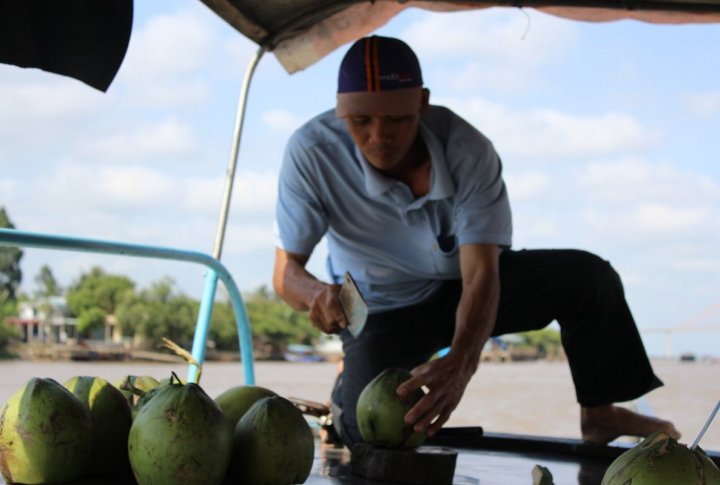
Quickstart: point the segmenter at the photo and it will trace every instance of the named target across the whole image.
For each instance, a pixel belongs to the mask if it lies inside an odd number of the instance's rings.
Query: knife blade
[[[345,272],[343,282],[338,297],[339,302],[345,314],[348,321],[348,329],[355,338],[361,333],[365,325],[368,313],[368,307],[354,280],[349,272]]]

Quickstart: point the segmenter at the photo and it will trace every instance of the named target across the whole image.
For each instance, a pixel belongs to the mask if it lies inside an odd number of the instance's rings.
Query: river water
[[[558,437],[579,438],[579,412],[568,367],[565,362],[483,363],[469,385],[463,400],[449,422],[449,426],[482,426],[487,432],[516,433]],[[681,441],[691,444],[720,397],[720,361],[683,362],[657,359],[654,363],[656,372],[666,385],[646,396],[645,403],[656,416],[672,420],[683,435]],[[170,376],[172,370],[184,379],[188,373],[186,364],[134,362],[11,361],[0,361],[0,404],[4,402],[31,377],[49,377],[61,382],[77,375],[99,376],[113,382],[127,375],[151,375],[159,379]],[[337,366],[331,363],[296,363],[259,361],[255,363],[256,384],[269,388],[284,396],[322,402],[328,401]],[[206,362],[199,383],[212,398],[229,388],[244,383],[242,364],[238,362]],[[720,451],[720,417],[718,416],[699,445],[707,450]]]

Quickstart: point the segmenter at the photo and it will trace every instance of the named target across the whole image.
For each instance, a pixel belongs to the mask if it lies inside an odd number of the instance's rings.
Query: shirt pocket
[[[449,236],[439,236],[433,246],[432,254],[436,275],[442,277],[459,277],[460,272],[459,257],[459,248],[457,238],[454,234]]]

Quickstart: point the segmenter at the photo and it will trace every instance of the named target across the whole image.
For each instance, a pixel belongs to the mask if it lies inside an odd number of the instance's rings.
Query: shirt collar
[[[431,185],[429,193],[415,201],[421,203],[427,200],[440,200],[452,196],[455,192],[454,186],[448,172],[445,156],[445,152],[440,142],[423,121],[420,122],[420,133],[427,146],[431,160]],[[359,147],[355,146],[355,154],[360,163],[364,176],[365,189],[370,197],[379,197],[401,182],[383,175],[368,162]]]

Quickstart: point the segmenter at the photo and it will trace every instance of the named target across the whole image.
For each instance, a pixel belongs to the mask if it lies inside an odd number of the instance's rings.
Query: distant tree
[[[8,346],[13,338],[17,337],[16,329],[6,324],[0,319],[0,357],[7,356],[8,352]]]
[[[35,293],[35,304],[42,315],[44,315],[43,328],[43,335],[49,334],[49,326],[58,314],[59,310],[56,304],[51,301],[51,298],[61,295],[62,291],[49,266],[43,265],[34,279],[37,286]],[[80,325],[78,324],[78,331],[80,331]]]
[[[5,318],[16,315],[17,311],[17,305],[15,300],[9,300],[4,303],[0,302],[0,357],[7,355],[7,349],[8,345],[13,338],[18,336],[16,329],[5,322]]]
[[[117,309],[116,315],[118,323],[124,335],[143,337],[152,347],[159,347],[162,343],[162,337],[167,338],[187,349],[191,346],[195,327],[198,303],[177,290],[172,279],[166,278],[158,282],[153,283],[150,288],[131,295],[122,302]]]
[[[16,295],[22,279],[22,272],[20,268],[20,263],[23,253],[19,248],[14,247],[0,246],[0,305],[9,300],[16,300]],[[0,228],[4,228],[15,229],[14,225],[10,220],[8,215],[4,207],[0,207]]]
[[[117,306],[123,299],[134,290],[135,283],[126,276],[106,274],[101,267],[93,267],[90,272],[82,275],[68,290],[67,295],[68,307],[75,316],[79,316],[82,312],[92,308],[98,307],[110,315],[114,314]]]
[[[58,296],[62,294],[62,289],[53,274],[49,266],[43,265],[34,279],[37,286],[36,295],[39,297],[45,297]]]
[[[78,317],[76,329],[78,333],[86,333],[98,329],[103,328],[107,318],[105,311],[98,307],[93,307],[83,311]]]
[[[550,328],[545,328],[543,329],[521,333],[518,335],[524,339],[524,345],[536,349],[539,357],[544,358],[550,356],[558,356],[562,351],[562,344],[560,331]]]
[[[78,329],[80,333],[94,329],[104,322],[99,322],[99,315],[114,315],[119,304],[133,294],[135,285],[133,281],[124,276],[106,274],[102,268],[94,267],[90,272],[82,275],[79,280],[70,286],[67,293],[67,302],[70,312],[78,318]]]
[[[235,314],[229,301],[220,301],[215,303],[213,310],[211,322],[208,334],[208,338],[214,342],[216,349],[221,350],[239,350],[239,341]]]
[[[310,344],[319,337],[320,333],[311,323],[307,314],[293,309],[273,293],[269,292],[266,287],[261,287],[253,293],[246,296],[245,301],[252,332],[253,338],[267,341],[272,347],[276,351],[290,343]]]

